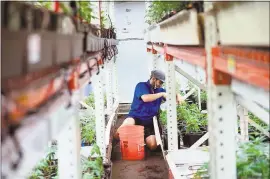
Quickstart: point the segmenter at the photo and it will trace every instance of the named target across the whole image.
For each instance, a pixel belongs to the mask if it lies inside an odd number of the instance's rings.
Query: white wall
[[[131,103],[133,98],[134,90],[137,83],[142,81],[146,81],[149,79],[148,62],[150,59],[147,55],[145,42],[142,40],[132,40],[130,41],[120,41],[118,47],[119,53],[117,57],[117,67],[119,90],[119,97],[120,103]],[[115,24],[117,31],[117,39],[134,38],[143,38],[144,36],[143,31],[145,27],[144,19],[145,13],[145,2],[115,2],[114,7],[115,20]],[[127,29],[128,33],[123,33],[123,28]],[[126,9],[130,9],[130,12],[126,12]],[[128,21],[130,23],[128,26]]]

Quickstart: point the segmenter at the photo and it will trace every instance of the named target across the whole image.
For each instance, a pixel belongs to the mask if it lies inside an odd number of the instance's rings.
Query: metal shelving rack
[[[248,140],[248,123],[255,126],[267,136],[269,136],[269,132],[262,129],[247,117],[247,111],[251,112],[261,119],[264,123],[269,124],[269,103],[269,2],[205,2],[205,8],[203,13],[204,19],[204,31],[205,43],[197,42],[199,38],[186,41],[190,36],[200,36],[199,32],[191,34],[197,27],[193,22],[197,20],[187,12],[183,11],[159,24],[154,27],[150,27],[146,34],[147,42],[147,52],[152,53],[153,69],[157,68],[158,61],[157,54],[160,54],[165,60],[166,66],[166,88],[168,92],[167,117],[168,139],[168,151],[164,151],[164,156],[167,161],[174,178],[178,179],[183,178],[192,177],[192,172],[189,171],[188,167],[195,164],[201,164],[210,161],[210,178],[219,179],[236,178],[236,156],[237,140],[243,141]],[[178,150],[177,143],[176,116],[175,93],[175,71],[181,74],[196,85],[201,89],[206,89],[208,94],[207,108],[208,120],[208,132],[192,146],[188,149],[184,149]],[[196,75],[190,73],[180,66],[181,62],[185,61],[194,67],[202,69],[206,75],[205,84],[196,79]],[[207,138],[209,141],[209,152],[205,152],[198,148]],[[187,33],[187,39],[179,40],[178,28],[187,28],[183,30]],[[237,113],[240,118],[241,137],[237,132]],[[157,140],[159,141],[158,130],[156,129]],[[253,28],[254,24],[258,24],[257,28]],[[241,105],[237,109],[237,104]],[[159,144],[163,145],[160,140]],[[181,24],[184,20],[185,24]],[[189,14],[185,16],[182,14]]]
[[[28,74],[19,78],[3,81],[2,86],[8,87],[15,95],[16,99],[20,99],[19,103],[25,104],[28,110],[34,109],[40,103],[44,104],[33,114],[29,115],[23,111],[16,112],[15,110],[9,109],[11,115],[21,115],[21,117],[11,116],[20,121],[20,127],[14,132],[18,143],[16,143],[10,136],[6,136],[1,142],[2,156],[2,176],[8,178],[26,178],[31,172],[33,168],[44,156],[49,143],[53,140],[58,140],[58,160],[59,178],[67,179],[72,178],[81,178],[81,142],[78,111],[80,105],[80,101],[84,99],[84,90],[85,86],[92,82],[94,87],[96,115],[96,142],[100,148],[105,163],[110,161],[111,145],[112,133],[111,128],[113,127],[118,105],[117,71],[115,63],[117,53],[115,47],[119,42],[114,39],[106,38],[94,37],[88,40],[88,46],[92,47],[91,53],[86,53],[80,54],[80,58],[71,59],[72,62],[66,65],[65,73],[61,73],[63,69],[57,67],[49,70],[41,70],[37,73],[33,74]],[[108,107],[104,109],[103,81],[102,76],[106,78],[105,84]],[[103,60],[104,51],[104,47],[108,54],[113,52],[114,57],[109,61]],[[3,107],[13,103],[9,99],[2,95],[2,115],[3,113]],[[44,78],[48,81],[42,86],[36,85],[37,81],[42,81]],[[13,163],[17,161],[21,159],[16,168],[14,169]],[[105,114],[108,116],[109,120],[105,124]],[[59,2],[55,2],[55,6],[59,8]],[[107,47],[105,47],[105,40],[107,40]],[[49,81],[46,77],[49,72]],[[110,1],[108,7],[113,4]],[[111,16],[113,16],[113,12],[109,12]],[[13,90],[13,86],[19,87]],[[57,96],[51,98],[57,92]],[[2,130],[5,129],[2,122]],[[48,93],[43,93],[44,89]],[[20,153],[16,149],[21,149]],[[26,84],[29,88],[25,89]]]

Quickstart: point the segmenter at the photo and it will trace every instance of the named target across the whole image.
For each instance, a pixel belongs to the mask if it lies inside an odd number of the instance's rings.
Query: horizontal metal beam
[[[265,123],[269,125],[269,112],[268,112],[264,109],[255,103],[247,99],[244,99],[244,98],[240,96],[236,96],[236,99],[240,104],[251,112],[259,118]]]
[[[182,75],[192,82],[194,84],[200,88],[200,89],[204,90],[206,89],[206,85],[201,83],[196,79],[180,68],[176,65],[175,66],[175,70]]]
[[[261,88],[253,86],[254,85],[247,84],[238,80],[234,80],[236,79],[232,80],[232,84],[231,85],[232,91],[238,95],[242,96],[244,98],[250,100],[248,101],[253,101],[260,105],[264,107],[264,108],[269,110],[269,91],[267,91]]]
[[[231,50],[230,48],[228,54],[224,48],[224,50],[217,48],[212,48],[213,55],[213,68],[228,75],[234,79],[239,79],[237,80],[245,81],[245,83],[249,83],[269,91],[269,54],[265,52],[258,51],[252,55],[252,50],[248,49],[243,50],[239,48]],[[250,56],[244,57],[240,55],[245,54],[250,54]],[[261,59],[265,59],[265,62],[261,61]]]

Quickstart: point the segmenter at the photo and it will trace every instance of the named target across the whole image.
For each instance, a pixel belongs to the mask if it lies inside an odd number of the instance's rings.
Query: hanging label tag
[[[234,73],[236,69],[236,65],[235,58],[233,56],[229,56],[227,62],[227,66],[228,70],[230,73]]]
[[[41,45],[41,39],[40,35],[36,34],[31,34],[30,36],[29,34],[28,41],[27,49],[28,55],[28,62],[31,64],[35,64],[39,62],[40,61]]]

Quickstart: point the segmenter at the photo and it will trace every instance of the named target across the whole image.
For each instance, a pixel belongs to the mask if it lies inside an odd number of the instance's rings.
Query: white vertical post
[[[216,140],[212,142],[210,147],[215,147],[216,151],[215,155],[210,157],[215,161],[216,165],[215,169],[216,173],[216,178],[221,179],[225,179],[229,178],[236,179],[236,138],[237,114],[234,96],[229,86],[221,85],[217,85],[219,86],[214,87],[213,93],[212,98],[213,96],[211,108],[213,115],[211,119],[215,124],[215,128],[211,128],[211,134],[216,136]]]
[[[213,9],[213,2],[205,2],[205,11],[208,12],[205,18],[205,37],[206,42],[205,47],[206,47],[207,71],[208,107],[208,126],[209,130],[210,158],[210,179],[236,179],[236,144],[235,140],[236,138],[235,129],[237,122],[237,115],[235,101],[234,96],[231,90],[229,85],[215,85],[212,80],[213,79],[212,58],[212,47],[217,46],[218,42],[218,35],[214,12],[210,13]]]
[[[152,70],[157,70],[158,68],[158,55],[156,54],[152,54]]]
[[[247,141],[249,140],[248,135],[248,122],[247,113],[248,113],[246,109],[241,106],[239,106],[239,110],[240,124],[241,138],[243,141]]]
[[[113,93],[112,80],[113,70],[112,66],[113,68],[112,62],[109,62],[105,65],[107,66],[106,69],[106,89],[107,105],[107,111],[110,115],[112,113],[113,109]]]
[[[96,142],[100,149],[102,156],[105,156],[106,154],[105,141],[105,123],[104,104],[104,99],[103,86],[102,77],[103,69],[98,76],[97,74],[93,79],[93,85],[95,101],[95,113],[96,121],[95,119],[96,127]]]
[[[201,109],[201,90],[200,86],[198,86],[195,84],[197,87],[198,97],[197,95],[198,99],[198,105],[200,111]],[[195,68],[196,76],[196,80],[200,82],[201,82],[200,78],[200,74],[197,65]]]
[[[69,121],[68,123],[61,132],[58,138],[58,151],[57,149],[58,155],[58,161],[59,179],[72,179],[81,178],[81,160],[80,155],[81,141],[80,130],[78,110],[78,101],[82,95],[83,93],[83,89],[80,89],[80,90],[73,93],[73,105],[69,111],[70,112],[64,111],[67,115],[63,117],[63,112],[57,116],[59,117],[57,118],[66,118],[67,121]]]
[[[212,104],[212,98],[214,98],[212,94],[212,90],[213,86],[211,78],[212,80],[212,59],[211,48],[216,45],[217,45],[217,35],[215,23],[215,18],[211,15],[207,15],[205,18],[205,40],[206,40],[205,44],[206,52],[207,72],[207,91],[208,95],[207,102],[207,111],[208,121],[209,141],[209,151],[210,155],[209,170],[209,174],[211,179],[217,179],[217,175],[216,158],[215,159],[216,153],[216,147],[217,147],[216,143],[217,137],[214,130],[216,128],[215,123],[213,119],[214,113],[214,109],[211,109],[213,105]],[[211,2],[204,2],[205,11],[206,11],[211,8]]]
[[[166,61],[167,66],[166,71],[166,80],[167,100],[168,105],[167,110],[167,124],[168,144],[168,149],[171,150],[178,150],[178,137],[177,128],[176,109],[176,103],[175,80],[175,67],[173,61]]]
[[[198,93],[198,102],[199,110],[201,110],[201,91],[200,87],[197,87]]]
[[[113,64],[113,79],[112,77],[113,83],[113,94],[114,100],[118,99],[118,82],[117,69],[117,65],[115,61]],[[117,57],[115,56],[112,58],[116,59]]]

